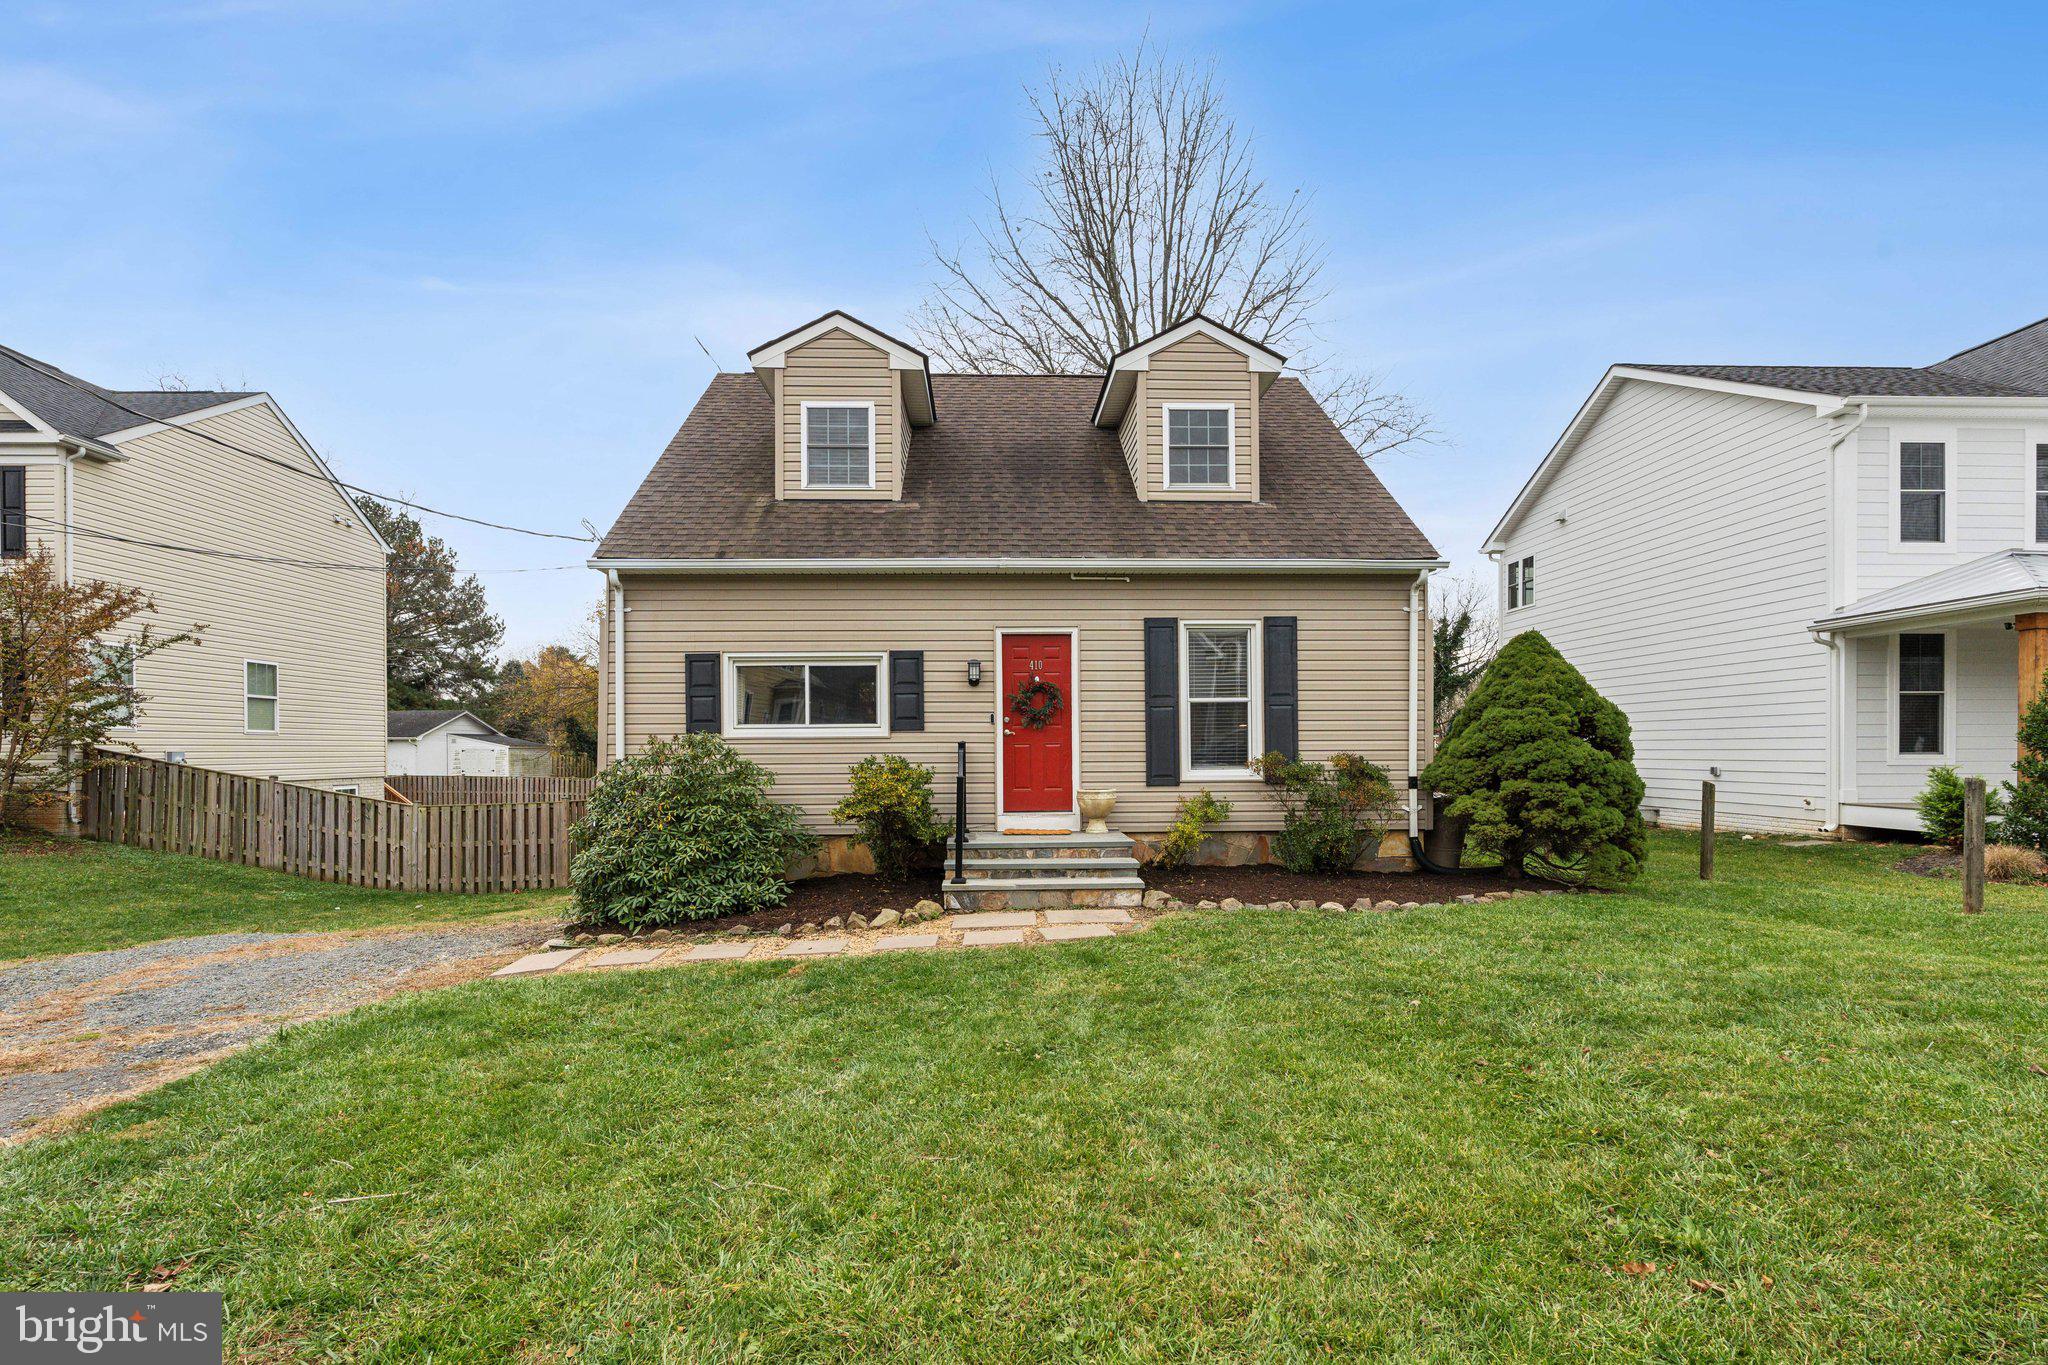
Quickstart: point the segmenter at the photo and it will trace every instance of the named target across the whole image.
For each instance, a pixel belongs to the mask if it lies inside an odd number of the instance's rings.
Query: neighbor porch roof
[[[1990,554],[1860,599],[1845,608],[1813,623],[1809,629],[1824,633],[2003,616],[2014,612],[2048,608],[2048,551],[2013,549]]]

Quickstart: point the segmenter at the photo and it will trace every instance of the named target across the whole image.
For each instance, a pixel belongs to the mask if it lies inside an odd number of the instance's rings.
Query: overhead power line
[[[278,556],[269,556],[186,545],[100,530],[33,514],[26,514],[26,521],[89,538],[211,558],[303,568],[385,573],[386,565],[316,561]],[[548,566],[468,569],[457,571],[464,574],[485,573],[518,573],[587,570],[587,564]]]
[[[531,529],[452,512],[348,483],[331,474],[308,470],[289,461],[241,446],[211,433],[194,427],[178,427],[186,434],[198,437],[220,447],[301,476],[332,484],[348,491],[422,512],[483,527],[535,537],[589,543],[598,537]],[[160,424],[164,419],[147,413],[94,388],[17,353],[11,357],[43,376],[147,422]]]

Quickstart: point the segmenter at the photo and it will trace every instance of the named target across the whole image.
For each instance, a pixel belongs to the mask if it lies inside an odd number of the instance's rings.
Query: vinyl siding
[[[144,589],[156,604],[146,619],[166,632],[204,625],[201,642],[176,646],[141,662],[136,683],[146,698],[137,725],[115,736],[151,756],[182,750],[191,764],[312,785],[360,784],[374,793],[383,775],[386,749],[385,600],[382,552],[334,487],[211,445],[194,432],[204,431],[311,471],[313,467],[277,417],[259,405],[124,442],[127,462],[101,465],[80,461],[74,471],[78,525],[97,531],[256,555],[363,566],[356,570],[292,567],[195,556],[79,535],[73,544],[74,574]],[[244,734],[243,668],[253,658],[279,667],[279,728],[275,734]]]
[[[1500,561],[1502,635],[1539,630],[1630,718],[1648,808],[1669,825],[1697,823],[1700,785],[1717,766],[1717,818],[1733,829],[1816,830],[1825,822],[1828,652],[1804,628],[1827,609],[1826,431],[1809,406],[1632,381],[1622,385],[1510,534]],[[1512,611],[1506,609],[1505,565],[1531,555],[1536,559],[1536,602]]]
[[[2048,441],[2048,429],[2020,424],[1913,422],[1881,426],[1869,422],[1857,432],[1856,511],[1857,551],[1853,582],[1846,589],[1849,600],[1871,595],[2000,550],[2032,546],[2033,446]],[[1896,544],[1896,450],[1900,441],[1941,441],[1949,450],[1944,542],[1937,544]]]
[[[1149,789],[1144,784],[1142,620],[1151,615],[1197,620],[1254,620],[1273,613],[1299,617],[1300,738],[1304,757],[1352,750],[1386,766],[1399,789],[1407,777],[1407,577],[1199,576],[1136,579],[1128,583],[1076,582],[1063,576],[711,577],[626,576],[627,740],[629,748],[684,730],[684,654],[925,650],[927,728],[923,732],[855,739],[734,737],[734,746],[778,775],[777,798],[798,804],[810,824],[827,830],[850,764],[868,753],[897,753],[932,767],[948,800],[957,741],[969,741],[970,823],[985,829],[993,822],[995,714],[1003,702],[996,680],[996,629],[1078,628],[1080,761],[1083,786],[1113,786],[1120,796],[1114,823],[1131,833],[1157,833],[1171,820],[1178,799],[1205,784]],[[1228,829],[1277,829],[1280,813],[1258,783],[1206,783],[1237,806]],[[607,618],[601,708],[602,744],[610,757],[613,656]],[[1430,730],[1425,674],[1419,728],[1426,763]],[[970,658],[984,662],[984,682],[973,689],[964,680]]]
[[[4,398],[0,398],[0,420],[27,420],[24,414],[9,404]]]
[[[1141,419],[1146,407],[1147,390],[1146,375],[1143,371],[1134,374],[1134,387],[1130,405],[1119,431],[1119,442],[1139,500],[1146,501],[1151,497],[1151,483],[1147,475],[1147,457],[1145,441],[1146,423]]]
[[[904,454],[901,436],[908,431],[901,405],[900,382],[890,369],[886,353],[838,328],[788,352],[780,383],[781,492],[787,498],[899,499]],[[803,488],[803,402],[870,402],[874,403],[875,488],[871,490]]]
[[[1855,683],[1855,761],[1844,800],[1855,804],[1902,805],[1911,803],[1924,787],[1931,767],[1953,765],[1962,775],[1983,777],[1992,787],[2011,779],[2017,756],[2017,634],[1998,625],[1955,628],[1949,631],[1947,697],[1944,719],[1945,756],[1899,755],[1894,720],[1896,700],[1895,634],[1868,636],[1848,640]]]
[[[1246,356],[1208,336],[1197,333],[1151,355],[1149,371],[1143,373],[1125,425],[1142,420],[1145,446],[1145,496],[1150,499],[1205,501],[1254,501],[1258,498],[1257,387]],[[1164,403],[1231,403],[1235,409],[1236,486],[1230,490],[1168,489],[1166,483]]]

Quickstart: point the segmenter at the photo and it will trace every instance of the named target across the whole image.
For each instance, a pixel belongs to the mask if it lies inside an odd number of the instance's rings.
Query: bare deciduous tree
[[[1426,415],[1366,374],[1337,366],[1321,350],[1314,317],[1328,295],[1320,280],[1324,255],[1306,227],[1306,196],[1299,190],[1277,196],[1255,170],[1250,143],[1228,116],[1212,69],[1170,62],[1141,50],[1079,77],[1055,71],[1028,98],[1043,161],[1028,181],[1027,207],[1016,207],[993,185],[988,220],[976,225],[974,248],[953,251],[931,244],[940,279],[913,322],[917,335],[941,362],[954,369],[982,372],[1101,372],[1117,353],[1198,312],[1285,355],[1362,455],[1369,457],[1431,436]]]

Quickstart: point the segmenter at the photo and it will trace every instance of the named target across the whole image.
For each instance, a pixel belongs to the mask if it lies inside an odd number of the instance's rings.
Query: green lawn
[[[2048,892],[1994,888],[1991,914],[1961,918],[1956,887],[1887,871],[1899,849],[1725,843],[1715,886],[1691,877],[1689,840],[1659,835],[1651,875],[1638,892],[1376,915],[1221,913],[1170,919],[1133,938],[1068,946],[485,983],[407,998],[300,1029],[97,1120],[85,1132],[0,1153],[0,1283],[12,1289],[115,1288],[191,1258],[177,1286],[226,1292],[232,1354],[454,1360],[1408,1358],[2039,1359],[2048,1323]]]
[[[336,930],[507,915],[541,917],[566,911],[569,893],[555,892],[472,896],[374,891],[289,877],[274,872],[111,845],[0,833],[0,960],[120,947],[159,939],[232,931]]]

